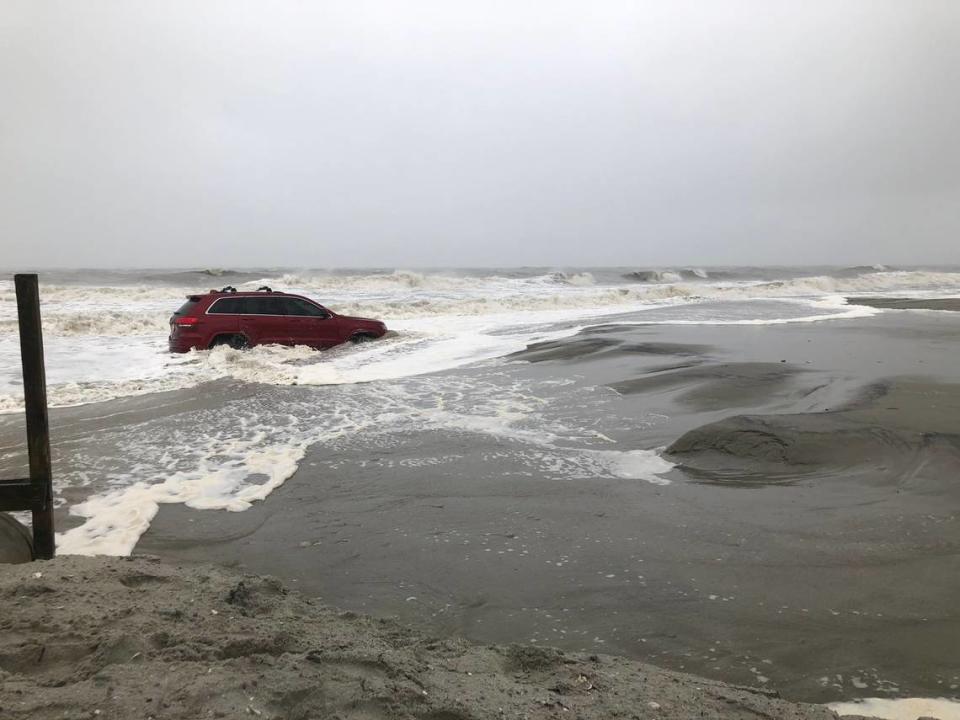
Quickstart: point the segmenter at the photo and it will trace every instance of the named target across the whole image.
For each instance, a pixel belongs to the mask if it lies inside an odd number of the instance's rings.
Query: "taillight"
[[[193,327],[197,325],[200,319],[196,317],[186,316],[184,317],[179,317],[175,319],[174,324],[179,327]]]

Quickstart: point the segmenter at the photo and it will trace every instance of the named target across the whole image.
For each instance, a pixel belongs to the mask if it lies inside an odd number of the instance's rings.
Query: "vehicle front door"
[[[301,298],[288,297],[284,299],[284,305],[288,318],[292,333],[294,344],[302,344],[321,349],[333,346],[342,341],[338,333],[339,328],[329,312],[313,303]]]

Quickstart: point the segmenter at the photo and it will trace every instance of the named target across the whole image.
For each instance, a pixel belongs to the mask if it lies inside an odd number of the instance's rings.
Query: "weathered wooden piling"
[[[37,274],[16,274],[15,279],[19,324],[30,476],[28,480],[12,480],[0,481],[0,511],[19,511],[28,510],[32,511],[33,554],[35,559],[52,559],[55,553],[52,477],[43,347]]]

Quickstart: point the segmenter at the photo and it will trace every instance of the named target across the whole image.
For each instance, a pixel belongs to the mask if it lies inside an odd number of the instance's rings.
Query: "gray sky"
[[[960,263],[960,2],[837,0],[658,2],[475,1],[222,2],[0,0],[0,240],[4,266],[345,266],[859,263]]]

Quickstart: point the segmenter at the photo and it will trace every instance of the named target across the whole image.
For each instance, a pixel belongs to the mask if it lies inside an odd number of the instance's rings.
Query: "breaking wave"
[[[889,266],[878,264],[874,265],[868,266],[856,266],[845,268],[837,272],[840,277],[848,277],[873,273],[894,271],[896,269]]]
[[[825,275],[773,281],[755,286],[772,295],[779,292],[792,295],[861,292],[955,292],[960,290],[960,273],[951,272],[903,271],[874,271],[867,273],[855,273],[843,277]]]
[[[701,269],[677,269],[673,270],[638,270],[623,274],[623,278],[634,282],[647,283],[674,283],[684,281],[693,281],[710,279],[711,275],[706,271]]]
[[[167,332],[169,312],[80,310],[66,313],[48,313],[43,315],[43,330],[46,335],[59,336],[154,335]],[[19,325],[15,319],[0,320],[0,333],[16,333]]]
[[[571,273],[561,272],[555,272],[551,275],[555,281],[562,284],[566,284],[574,286],[591,286],[596,284],[595,276],[588,272]]]

